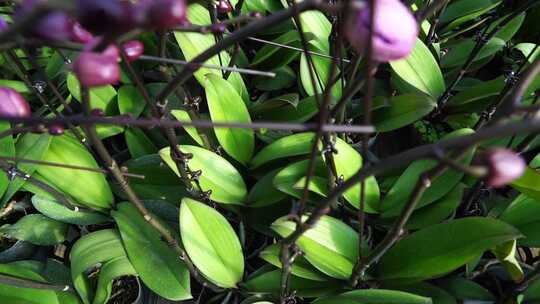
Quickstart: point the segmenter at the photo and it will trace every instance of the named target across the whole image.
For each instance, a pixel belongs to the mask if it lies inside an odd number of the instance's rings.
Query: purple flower
[[[409,9],[398,0],[375,0],[375,13],[373,35],[373,56],[374,60],[381,62],[391,61],[401,59],[408,56],[414,47],[418,33],[418,26],[416,21]],[[370,15],[371,10],[366,0],[364,6],[357,11],[349,16],[346,32],[347,37],[352,46],[360,53],[364,53],[367,47],[369,37]]]
[[[71,26],[72,24],[68,15],[61,11],[53,11],[38,19],[31,31],[31,35],[41,39],[53,41],[61,41],[69,39],[71,35]],[[17,8],[14,15],[15,20],[22,18],[33,10],[35,6],[43,2],[43,0],[24,0]]]
[[[118,62],[114,57],[109,55],[91,52],[82,52],[73,65],[73,70],[82,85],[89,88],[98,86],[102,86],[110,84],[116,84],[120,78],[120,68]]]
[[[19,93],[13,89],[8,87],[0,87],[0,116],[7,117],[31,117],[31,111],[30,107],[23,97]]]
[[[77,19],[84,28],[95,34],[100,34],[111,33],[120,34],[131,30],[138,25],[137,15],[135,12],[134,6],[129,1],[107,0],[77,0]]]
[[[137,40],[130,40],[132,41],[125,42],[122,46],[122,48],[125,53],[129,62],[134,61],[138,59],[144,52],[144,44],[141,42]]]
[[[91,41],[94,37],[90,32],[83,28],[81,24],[79,22],[73,21],[71,28],[71,34],[70,39],[75,42],[83,43],[87,43]]]
[[[232,7],[229,2],[230,1],[224,0],[219,0],[217,6],[217,11],[222,14],[230,13],[232,11]]]
[[[487,185],[494,187],[502,187],[510,183],[521,176],[524,173],[527,166],[522,157],[510,150],[501,148],[486,151],[481,157],[481,163],[485,165],[488,169],[488,173],[485,179]]]
[[[158,30],[165,30],[186,24],[187,19],[186,14],[186,2],[183,0],[156,0],[151,2],[145,1],[141,6],[141,10],[146,10],[146,22],[147,26]]]

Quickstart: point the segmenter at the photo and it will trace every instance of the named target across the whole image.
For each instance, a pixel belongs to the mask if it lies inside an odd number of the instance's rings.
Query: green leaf
[[[186,122],[190,123],[192,121],[190,116],[188,112],[183,110],[172,110],[171,113],[178,121],[182,122]],[[183,126],[185,130],[191,137],[196,142],[200,145],[203,146],[204,144],[203,140],[195,127]]]
[[[336,280],[320,281],[307,280],[307,279],[291,276],[290,281],[290,289],[296,291],[298,297],[318,297],[334,293],[341,288],[342,283]],[[279,295],[280,291],[281,274],[282,270],[273,270],[255,274],[244,283],[241,284],[241,287],[251,293],[260,294],[272,294]]]
[[[456,299],[445,290],[432,284],[424,282],[413,283],[415,284],[405,285],[397,285],[390,289],[394,289],[403,291],[426,297],[432,299],[433,303],[438,304],[457,304]]]
[[[209,280],[219,286],[226,288],[235,288],[237,283],[241,281],[244,270],[244,259],[240,242],[234,230],[225,218],[218,212],[214,209],[192,199],[184,198],[180,208],[180,230],[182,241],[186,251],[194,264],[201,273]]]
[[[133,158],[143,157],[144,155],[153,154],[157,152],[157,148],[154,144],[142,130],[138,128],[127,128],[125,134],[127,146],[129,151]]]
[[[111,213],[113,217],[118,225],[121,237],[129,259],[143,282],[153,291],[162,297],[175,301],[191,299],[189,272],[186,266],[179,258],[177,253],[163,241],[159,232],[149,224],[136,208],[133,204],[125,202],[117,205],[117,210]],[[154,219],[161,222],[161,220],[154,215],[150,214]]]
[[[91,304],[94,297],[94,289],[86,276],[86,271],[94,267],[100,263],[105,263],[120,257],[127,257],[119,234],[117,230],[109,229],[104,229],[84,235],[75,242],[70,253],[71,269],[71,274],[74,286],[83,301],[84,304]]]
[[[394,72],[402,80],[420,91],[425,93],[437,99],[445,90],[445,85],[442,73],[437,62],[425,44],[419,39],[418,39],[415,47],[410,55],[404,59],[390,62],[391,67]]]
[[[438,284],[443,288],[453,295],[457,299],[463,301],[470,301],[474,300],[479,301],[487,301],[493,303],[496,299],[487,289],[473,281],[466,279],[462,277],[451,277],[453,278],[444,279]]]
[[[78,225],[91,225],[100,224],[109,221],[108,217],[96,212],[78,211],[74,211],[66,207],[60,203],[52,199],[43,197],[35,194],[31,199],[32,205],[41,213],[50,218],[61,222]]]
[[[261,178],[257,182],[251,189],[247,197],[246,204],[247,206],[255,208],[260,207],[264,207],[278,202],[286,198],[286,195],[274,188],[273,184],[273,180],[280,169],[276,169],[267,173]]]
[[[302,178],[306,176],[309,164],[309,160],[303,160],[291,164],[279,171],[275,176],[273,180],[273,186],[280,191],[299,199],[302,197],[303,190],[303,186],[298,187],[298,183]],[[315,164],[314,179],[323,179],[327,180],[327,170],[323,161],[321,158],[317,158]]]
[[[0,284],[0,298],[4,303],[23,304],[65,304],[80,303],[75,297],[69,297],[69,302],[61,295],[68,293],[56,292],[51,290],[16,287],[11,285]],[[0,264],[0,273],[12,276],[35,281],[40,282],[48,283],[45,277],[34,271],[18,265],[8,264]]]
[[[513,188],[530,197],[535,199],[540,200],[540,173],[533,169],[528,166],[525,171],[521,177],[514,181],[510,184]]]
[[[307,133],[299,133],[281,138],[272,143],[264,148],[251,159],[251,168],[253,169],[261,166],[269,162],[277,159],[301,155],[308,154],[311,150],[314,139],[314,133],[309,132]]]
[[[66,238],[67,230],[68,226],[61,222],[53,220],[41,214],[31,214],[23,217],[14,224],[11,225],[7,224],[1,227],[0,228],[0,232],[7,235],[12,238],[29,242],[36,245],[42,245],[44,246],[57,244],[63,242]]]
[[[441,17],[441,23],[446,24],[442,31],[448,31],[466,22],[474,19],[482,15],[502,3],[502,0],[478,0],[472,1],[464,0],[460,0],[451,3]]]
[[[240,97],[235,90],[227,81],[220,77],[212,74],[208,74],[205,86],[206,96],[211,117],[213,122],[250,123],[251,121],[248,110]],[[223,148],[231,157],[244,164],[250,160],[253,154],[254,146],[254,131],[250,129],[226,128],[213,128],[219,143]]]
[[[134,117],[138,117],[143,111],[145,107],[145,102],[143,96],[140,94],[138,89],[134,86],[128,85],[123,85],[118,91],[118,105],[120,114],[130,114]]]
[[[313,67],[309,64],[306,56],[302,52],[300,63],[300,78],[302,86],[308,96],[322,95],[325,89],[330,77],[332,63],[332,59],[319,56],[311,56],[311,60],[313,64]],[[332,96],[336,99],[340,99],[342,92],[341,80],[338,80],[332,87]],[[310,51],[321,53],[325,53],[324,51],[314,46],[310,46]],[[314,87],[311,78],[310,67],[315,77],[315,85]],[[334,76],[339,74],[339,70],[336,69]]]
[[[130,179],[130,184],[133,189],[140,198],[145,200],[154,199],[166,200],[172,204],[178,205],[180,201],[187,193],[183,184],[176,174],[172,171],[168,167],[157,154],[153,154],[130,160],[124,164],[130,173],[139,174],[146,177],[143,179],[134,178]],[[116,194],[126,200],[128,199],[124,191],[117,189]],[[120,187],[116,184],[116,188]]]
[[[0,155],[8,157],[15,157],[16,152],[15,151],[15,147],[14,142],[12,136],[5,136],[2,138],[0,138]],[[4,172],[0,172],[0,199],[4,194],[9,187],[10,181],[6,173]],[[11,128],[11,124],[7,122],[0,122],[0,132],[3,132]],[[3,204],[0,204],[0,208],[3,207]]]
[[[380,207],[384,217],[392,217],[397,216],[408,200],[413,191],[414,186],[422,174],[436,166],[438,162],[434,160],[417,160],[410,164],[397,180],[381,202]],[[441,198],[454,188],[464,176],[463,172],[450,169],[432,181],[430,186],[424,193],[417,206],[417,209],[427,205]],[[445,136],[444,138],[452,138],[473,133],[472,129],[460,129]],[[460,163],[467,164],[471,161],[474,152],[474,148],[463,159]]]
[[[48,149],[51,141],[52,136],[28,133],[18,139],[15,147],[16,149],[16,156],[23,159],[42,160],[45,153]],[[25,181],[22,179],[16,179],[10,182],[2,200],[1,206],[5,205],[18,190],[24,185]],[[19,170],[27,174],[32,175],[39,165],[31,163],[21,163],[17,165]],[[1,149],[2,156],[13,157],[11,149]]]
[[[199,179],[199,183],[204,191],[211,190],[210,199],[217,202],[227,204],[235,204],[240,205],[244,204],[247,194],[246,186],[239,172],[224,158],[212,152],[200,147],[185,145],[178,146],[182,152],[192,154],[193,158],[189,160],[189,165],[192,171],[201,170],[202,174]],[[176,165],[171,158],[170,153],[170,148],[163,148],[159,153],[161,157],[170,168],[178,175],[179,175]]]
[[[258,50],[251,64],[262,69],[275,69],[288,64],[297,57],[300,55],[297,51],[285,49],[269,44],[265,44],[262,48]],[[271,41],[280,44],[300,48],[302,44],[297,30],[289,31]],[[315,37],[311,35],[306,35],[306,40],[310,40]]]
[[[30,91],[29,89],[23,81],[12,80],[6,79],[0,79],[0,86],[4,87],[8,87],[13,89],[20,93],[30,93]]]
[[[463,193],[463,185],[459,184],[457,186],[440,199],[431,204],[418,209],[414,212],[407,223],[406,228],[411,229],[418,229],[440,223],[450,216],[457,208],[462,201]]]
[[[312,229],[307,230],[298,240],[296,243],[305,255],[305,258],[314,266],[322,272],[333,278],[346,280],[351,276],[353,268],[358,256],[358,235],[353,229],[337,219],[327,216],[323,216]],[[280,235],[285,238],[295,230],[296,224],[284,217],[278,219],[272,224],[271,228]],[[305,216],[303,220],[308,219]]]
[[[540,201],[529,197],[523,194],[521,194],[515,198],[505,211],[500,215],[499,219],[517,228],[525,237],[518,240],[518,243],[523,246],[537,247],[540,246]]]
[[[371,289],[369,290],[357,290],[340,294],[340,295],[317,299],[313,304],[354,304],[358,303],[373,304],[431,304],[432,302],[430,298],[428,298],[400,291],[377,289]]]
[[[111,190],[103,173],[75,170],[69,168],[65,168],[45,166],[38,166],[36,171],[48,184],[52,185],[61,191],[73,197],[77,203],[98,210],[105,210],[111,207],[114,200]],[[54,163],[72,165],[90,168],[99,169],[97,162],[86,148],[79,141],[67,134],[60,136],[56,136],[52,138],[48,151],[44,155],[41,160]]]
[[[511,241],[501,244],[495,247],[492,251],[493,253],[501,263],[514,282],[519,283],[524,279],[524,274],[520,264],[516,257],[517,249],[516,244],[517,244],[516,240],[511,240]]]
[[[291,87],[295,83],[296,79],[296,73],[288,66],[283,66],[270,71],[273,72],[277,75],[275,77],[261,76],[257,76],[253,79],[253,83],[255,87],[259,90],[264,91],[275,91],[280,90]]]
[[[90,107],[93,109],[98,108],[103,110],[105,114],[110,115],[115,114],[116,110],[115,108],[116,104],[111,101],[116,97],[117,93],[113,86],[109,85],[105,85],[107,86],[98,87],[90,89],[89,92]],[[81,101],[80,90],[80,84],[75,75],[70,72],[67,77],[67,86],[70,93],[75,99]]]
[[[431,112],[435,107],[435,102],[432,97],[425,95],[412,93],[403,95],[396,96],[389,99],[389,104],[386,106],[378,109],[373,112],[373,121],[378,132],[386,132],[401,128],[414,122],[415,122]]]
[[[501,91],[505,85],[505,77],[501,76],[489,81],[483,82],[468,88],[460,92],[453,97],[449,101],[449,107],[462,109],[463,108],[462,112],[470,112],[470,104],[480,101],[487,98],[493,97],[499,95]]]
[[[528,288],[524,291],[523,296],[523,302],[521,303],[528,304],[534,304],[538,303],[539,300],[540,302],[540,279],[536,279],[529,284]]]
[[[301,100],[295,105],[288,102],[283,104],[278,107],[267,109],[263,111],[255,113],[252,112],[252,117],[253,117],[259,120],[277,121],[296,122],[304,122],[312,118],[317,114],[319,109],[316,96],[310,96]]]
[[[464,64],[472,51],[476,45],[476,41],[472,39],[466,39],[459,42],[453,45],[449,46],[449,50],[447,54],[442,58],[441,63],[441,67],[448,68],[460,66]],[[475,58],[473,62],[481,60],[493,55],[502,49],[505,45],[505,41],[499,38],[492,38],[479,52]]]
[[[174,34],[178,44],[179,45],[186,60],[190,61],[198,55],[214,45],[216,42],[213,34],[204,34],[175,31]],[[187,13],[188,19],[192,24],[205,26],[212,23],[209,12],[202,4],[196,3],[191,3],[188,7]],[[245,104],[250,104],[249,95],[240,73],[234,72],[229,75],[228,80],[242,98]],[[213,74],[222,78],[222,72],[223,71],[201,67],[193,74],[200,84],[204,87],[206,86],[206,74]],[[220,66],[228,66],[230,61],[230,56],[225,50],[206,61],[204,63]]]
[[[500,244],[520,237],[519,231],[504,222],[489,218],[470,217],[454,220],[422,229],[402,239],[384,255],[376,267],[376,272],[379,279],[386,280],[423,280],[439,276],[450,272],[472,260],[483,252]]]
[[[298,256],[292,265],[291,273],[296,276],[310,280],[319,281],[326,281],[330,278],[324,275],[316,269],[302,256]],[[280,248],[281,248],[279,244],[273,244],[266,248],[259,254],[262,259],[271,264],[277,267],[281,268],[280,253]]]
[[[100,269],[99,277],[96,289],[96,293],[92,304],[105,304],[110,297],[112,290],[113,281],[118,278],[130,275],[133,276],[137,275],[137,273],[125,255],[106,262]]]

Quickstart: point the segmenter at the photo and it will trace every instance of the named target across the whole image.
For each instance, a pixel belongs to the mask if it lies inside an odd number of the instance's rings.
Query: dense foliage
[[[201,1],[165,0],[26,0],[1,2],[0,18],[0,303],[37,303],[42,304],[163,303],[167,300],[189,303],[443,304],[462,303],[540,303],[540,154],[538,102],[540,95],[540,0],[300,0],[211,0]]]

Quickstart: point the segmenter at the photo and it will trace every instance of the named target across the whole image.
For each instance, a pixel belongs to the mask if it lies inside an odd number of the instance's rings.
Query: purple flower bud
[[[373,57],[375,61],[384,62],[401,59],[408,56],[414,47],[418,33],[418,24],[408,8],[398,0],[377,0],[375,3],[375,13],[373,35]],[[370,16],[371,9],[365,1],[365,5],[356,12],[351,14],[348,19],[348,24],[346,30],[346,36],[353,47],[360,53],[364,53],[368,45],[369,36]]]
[[[0,116],[7,117],[23,117],[23,118],[31,116],[31,110],[29,104],[25,100],[18,92],[11,88],[7,87],[0,87]]]
[[[83,43],[87,43],[91,41],[94,37],[92,34],[82,27],[82,26],[79,22],[73,21],[73,23],[71,29],[71,35],[70,39],[75,42]]]
[[[48,131],[50,135],[56,136],[63,135],[64,133],[64,127],[60,124],[54,124],[49,126],[48,127]]]
[[[106,116],[105,115],[104,111],[100,108],[95,108],[91,110],[90,113],[91,116],[100,117]]]
[[[131,62],[137,60],[144,52],[144,44],[141,42],[137,40],[132,40],[127,42],[122,45],[122,48],[126,55],[129,62]]]
[[[7,29],[8,28],[8,24],[4,18],[0,17],[0,31],[3,31]]]
[[[215,34],[219,34],[224,33],[226,29],[226,25],[222,23],[214,23],[216,24],[212,24],[210,28],[210,31]]]
[[[78,20],[83,27],[95,34],[115,33],[120,34],[128,31],[134,28],[138,24],[137,15],[135,12],[134,7],[129,1],[107,0],[77,0],[77,12]]]
[[[216,7],[219,14],[226,14],[231,12],[232,11],[232,7],[229,2],[230,1],[224,0],[219,0]]]
[[[100,53],[103,55],[108,56],[112,58],[117,61],[120,61],[120,51],[116,45],[112,44],[111,44]],[[95,37],[87,43],[85,45],[83,49],[84,52],[95,52],[96,47],[101,44],[103,38],[100,36],[96,37]]]
[[[488,168],[488,173],[485,180],[487,185],[494,187],[502,187],[510,183],[521,176],[524,172],[527,166],[524,160],[516,153],[510,150],[501,148],[486,151],[481,157],[480,162]]]
[[[184,0],[156,0],[151,3],[147,4],[147,12],[146,21],[149,27],[154,28],[158,30],[164,30],[176,27],[185,24],[187,18],[186,15],[186,4]]]
[[[77,76],[81,84],[85,87],[91,87],[102,86],[110,84],[116,84],[120,78],[120,68],[116,59],[110,56],[98,53],[88,52],[82,52],[73,65],[73,70]]]
[[[71,34],[71,24],[70,19],[67,14],[61,11],[53,11],[38,19],[34,26],[31,30],[30,33],[38,38],[53,41],[61,41],[69,39]],[[14,16],[15,21],[22,18],[33,10],[35,6],[45,1],[42,0],[24,0],[16,9]]]

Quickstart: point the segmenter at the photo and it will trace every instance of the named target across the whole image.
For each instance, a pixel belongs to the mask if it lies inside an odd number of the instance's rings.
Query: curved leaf
[[[39,212],[52,219],[62,222],[78,225],[91,225],[103,223],[109,220],[106,216],[96,212],[74,211],[55,201],[49,198],[46,198],[35,194],[31,199],[32,204]]]
[[[0,233],[6,234],[11,237],[20,240],[26,241],[36,245],[54,245],[63,242],[66,238],[68,226],[64,223],[52,219],[40,214],[31,214],[23,217],[14,224],[11,225],[7,224],[1,227],[0,228]]]
[[[431,112],[435,107],[435,102],[432,97],[425,95],[411,93],[390,98],[388,106],[377,109],[373,113],[373,118],[375,126],[378,132],[388,132],[405,126],[415,122]]]
[[[330,278],[321,273],[316,269],[302,256],[298,256],[292,265],[291,274],[296,276],[310,280],[319,281],[326,281]],[[273,244],[264,249],[259,255],[262,259],[275,266],[281,268],[280,253],[280,244]]]
[[[431,299],[424,297],[401,291],[377,289],[372,289],[368,290],[357,290],[334,296],[318,299],[312,303],[317,304],[354,304],[358,303],[373,304],[432,304]]]
[[[96,289],[96,293],[92,304],[103,304],[107,303],[112,291],[112,284],[114,280],[123,276],[132,275],[137,275],[137,273],[125,255],[111,260],[107,262],[101,267],[98,281]]]
[[[204,191],[211,190],[210,199],[217,202],[227,204],[243,204],[246,198],[247,194],[246,186],[239,172],[224,158],[212,152],[200,147],[185,145],[180,145],[180,150],[185,153],[191,153],[193,157],[188,163],[192,171],[201,170],[202,174],[199,179],[199,182]],[[170,148],[163,148],[159,153],[161,157],[178,176],[179,174],[175,164],[171,158],[170,153]]]
[[[472,260],[483,252],[507,241],[521,237],[519,231],[504,222],[488,218],[470,217],[451,221],[422,229],[402,239],[384,255],[376,267],[376,271],[379,278],[384,280],[397,279],[420,280],[432,278],[450,272]]]
[[[192,122],[191,117],[190,117],[188,112],[184,110],[171,110],[171,114],[179,121],[182,122]],[[200,145],[203,146],[204,144],[203,140],[195,127],[184,126],[185,131],[190,135],[192,139]]]
[[[166,299],[175,300],[183,300],[191,298],[189,275],[188,269],[173,250],[163,241],[159,232],[150,226],[133,204],[125,202],[117,205],[117,210],[111,213],[113,217],[118,225],[121,237],[130,261],[142,280],[150,289]],[[160,221],[159,219],[152,214],[151,216]]]
[[[248,111],[240,96],[236,92],[233,86],[221,77],[213,74],[206,75],[207,81],[205,87],[207,101],[210,114],[212,121],[217,122],[244,123],[250,123],[251,119]],[[219,142],[228,154],[241,163],[245,164],[252,158],[254,147],[254,131],[250,129],[228,128],[213,128]]]
[[[327,216],[323,216],[312,229],[310,229],[301,236],[297,242],[298,247],[305,253],[305,258],[314,266],[322,272],[331,277],[347,280],[351,275],[358,256],[358,235],[353,229],[337,219]],[[295,230],[296,224],[285,217],[276,220],[270,227],[283,237],[286,237]],[[306,216],[303,220],[307,219]]]
[[[217,285],[226,288],[234,288],[242,278],[244,270],[244,259],[240,242],[234,230],[225,218],[218,212],[214,209],[192,199],[186,198],[182,200],[180,211],[180,230],[182,241],[187,252],[194,264],[205,277]]]

